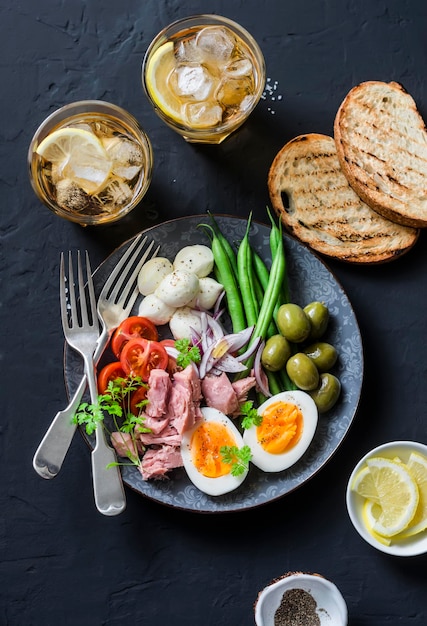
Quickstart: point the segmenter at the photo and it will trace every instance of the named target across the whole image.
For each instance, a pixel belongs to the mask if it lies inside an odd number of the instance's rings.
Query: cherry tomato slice
[[[109,382],[114,380],[118,378],[126,378],[126,375],[124,371],[120,361],[116,361],[108,364],[102,368],[98,375],[98,390],[100,394],[104,394],[108,387]]]
[[[120,359],[120,354],[124,344],[131,339],[140,337],[149,340],[158,341],[158,332],[156,326],[151,321],[146,318],[138,316],[132,316],[125,319],[117,328],[114,332],[111,339],[111,348],[116,357]]]
[[[146,385],[142,385],[135,390],[132,394],[130,401],[130,411],[133,415],[137,416],[141,413],[141,408],[137,406],[141,402],[146,399],[148,389]]]
[[[176,358],[172,356],[168,353],[168,362],[167,371],[172,377],[175,372],[179,370],[179,369],[176,362]],[[171,348],[175,348],[175,340],[173,339],[164,339],[159,342],[166,348],[171,347]]]
[[[165,347],[170,347],[175,348],[175,340],[173,339],[164,339],[159,342]]]
[[[145,382],[147,382],[152,369],[166,369],[168,364],[168,356],[164,347],[158,341],[151,341],[141,338],[135,338],[128,341],[123,347],[120,356],[120,361],[123,369],[129,375],[138,376]]]

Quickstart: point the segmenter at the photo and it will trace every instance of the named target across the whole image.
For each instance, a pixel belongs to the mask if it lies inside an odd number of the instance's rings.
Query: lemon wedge
[[[405,465],[386,458],[376,457],[367,460],[367,464],[372,477],[382,511],[373,526],[373,531],[385,537],[391,537],[400,533],[408,527],[415,515],[419,500],[419,491],[417,483]]]
[[[378,503],[379,499],[378,495],[369,467],[364,466],[356,475],[351,486],[351,489],[361,496],[367,498],[373,502]]]
[[[419,502],[414,516],[408,528],[402,533],[402,537],[411,537],[427,529],[427,459],[418,453],[412,452],[406,465],[416,482],[419,490]]]
[[[174,46],[173,42],[169,41],[160,46],[153,54],[149,60],[147,65],[145,78],[147,89],[152,99],[159,109],[166,115],[175,121],[182,123],[183,121],[182,106],[180,102],[174,95],[168,85],[168,77],[175,67],[176,63],[174,52]]]
[[[40,144],[36,151],[40,156],[55,165],[57,172],[61,178],[68,179],[75,183],[89,194],[96,194],[105,186],[111,173],[112,162],[101,142],[94,133],[83,129],[70,127],[57,130],[48,135]]]

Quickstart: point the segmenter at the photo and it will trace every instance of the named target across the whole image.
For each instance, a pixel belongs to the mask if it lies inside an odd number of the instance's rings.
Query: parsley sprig
[[[231,474],[236,477],[242,475],[247,470],[249,462],[252,457],[251,449],[248,445],[244,445],[240,450],[237,446],[223,446],[220,448],[220,452],[223,462],[232,466],[231,470]]]
[[[192,344],[188,338],[184,338],[175,341],[175,347],[179,353],[176,360],[178,366],[184,369],[192,362],[199,363],[201,359],[200,349]]]
[[[253,426],[259,426],[262,421],[262,416],[258,413],[257,409],[253,407],[253,401],[246,401],[241,405],[240,410],[243,417],[241,423],[242,428],[246,430]]]
[[[124,436],[123,441],[127,449],[126,454],[132,464],[139,465],[140,461],[139,455],[134,453],[138,448],[135,433],[152,432],[144,424],[145,419],[142,415],[142,411],[148,401],[144,400],[137,404],[138,415],[133,414],[130,409],[131,395],[142,386],[146,386],[140,377],[129,377],[127,378],[117,378],[109,382],[106,391],[98,396],[96,403],[81,403],[73,418],[73,423],[84,426],[87,434],[92,435],[100,424],[111,437],[111,433],[105,423],[105,416],[109,415],[113,421],[115,431],[131,435],[131,445],[128,445]],[[122,463],[111,463],[108,467],[120,465]]]

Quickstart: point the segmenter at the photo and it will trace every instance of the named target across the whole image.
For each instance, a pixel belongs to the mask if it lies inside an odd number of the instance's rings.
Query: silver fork
[[[136,281],[140,270],[148,258],[154,246],[153,240],[141,256],[148,238],[138,235],[118,262],[106,281],[99,296],[97,308],[98,316],[102,323],[102,331],[97,344],[94,355],[94,362],[98,362],[114,330],[130,313],[139,293]],[[33,459],[33,467],[40,476],[46,479],[52,479],[59,473],[75,432],[77,426],[71,421],[80,404],[87,384],[86,376],[84,375],[73,397],[66,408],[57,413],[37,449]],[[157,256],[158,246],[151,256]]]
[[[97,312],[97,307],[88,253],[86,251],[86,268],[89,303],[87,302],[80,251],[78,251],[77,260],[78,288],[78,300],[74,277],[71,251],[68,255],[68,282],[66,276],[63,252],[61,256],[60,273],[60,299],[62,324],[65,338],[70,347],[77,351],[82,356],[90,394],[91,402],[96,405],[98,398],[98,393],[95,366],[93,358],[100,334],[99,322]],[[106,515],[116,515],[122,512],[126,505],[124,490],[120,472],[116,462],[116,456],[114,451],[107,442],[102,424],[95,429],[96,444],[92,454],[92,470],[95,501],[98,511]]]

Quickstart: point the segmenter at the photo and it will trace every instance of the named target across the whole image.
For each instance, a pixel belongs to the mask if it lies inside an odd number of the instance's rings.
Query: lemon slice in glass
[[[39,155],[56,166],[56,171],[61,178],[73,181],[87,193],[92,195],[98,193],[106,184],[110,175],[112,167],[112,162],[101,142],[93,132],[79,128],[63,128],[51,133],[41,142],[36,151]]]
[[[427,460],[424,456],[414,452],[412,452],[406,465],[418,485],[419,495],[419,500],[417,509],[413,518],[408,528],[402,533],[402,537],[411,537],[427,529]]]
[[[373,531],[385,537],[391,537],[401,532],[407,528],[414,517],[419,501],[419,490],[415,480],[404,464],[380,457],[367,459],[368,465],[379,500],[382,511],[380,515],[373,525]]]
[[[169,41],[160,46],[153,54],[148,62],[145,75],[145,80],[147,89],[152,99],[159,109],[166,115],[179,123],[183,123],[182,104],[173,93],[168,85],[168,78],[175,67],[176,63],[174,52],[174,46],[173,42]]]

